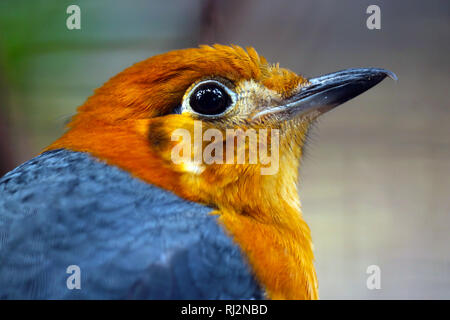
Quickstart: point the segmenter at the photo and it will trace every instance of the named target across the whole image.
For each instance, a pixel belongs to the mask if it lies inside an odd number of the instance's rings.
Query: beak
[[[321,114],[326,112],[368,90],[383,80],[387,76],[397,81],[397,76],[390,71],[378,68],[361,68],[359,69],[349,69],[309,79],[309,84],[301,88],[300,91],[284,101],[283,105],[265,109],[254,116],[254,118],[260,117],[269,114],[273,114],[280,120],[288,120],[305,114],[316,109]]]

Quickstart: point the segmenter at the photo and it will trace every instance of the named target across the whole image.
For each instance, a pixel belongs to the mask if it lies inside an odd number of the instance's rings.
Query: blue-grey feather
[[[134,178],[128,173],[114,166],[108,165],[87,154],[60,149],[44,153],[18,167],[0,179],[0,298],[7,299],[258,299],[263,297],[263,293],[239,247],[217,221],[217,216],[210,215],[211,208],[185,200],[167,191]],[[66,280],[71,275],[65,272],[69,265],[78,265],[81,271],[81,289],[67,289]]]

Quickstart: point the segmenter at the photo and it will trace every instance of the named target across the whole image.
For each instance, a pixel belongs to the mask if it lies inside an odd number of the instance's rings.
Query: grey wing
[[[239,248],[218,223],[208,207],[186,201],[167,191],[145,183],[132,177],[126,172],[98,161],[87,154],[62,150],[57,150],[42,154],[15,169],[0,179],[0,298],[7,299],[260,299],[263,294]]]

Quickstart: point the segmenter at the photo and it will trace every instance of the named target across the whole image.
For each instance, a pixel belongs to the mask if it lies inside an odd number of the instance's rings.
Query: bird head
[[[142,180],[173,192],[183,198],[210,206],[220,216],[220,220],[246,253],[255,272],[271,298],[317,298],[317,283],[314,269],[310,230],[301,217],[300,201],[297,190],[299,161],[309,128],[317,117],[374,86],[387,76],[396,77],[391,72],[381,69],[351,69],[309,79],[276,65],[270,64],[252,48],[243,49],[236,46],[215,45],[174,51],[155,56],[131,66],[109,80],[82,105],[68,126],[67,132],[45,150],[61,148],[89,153],[96,157],[121,168]]]
[[[185,198],[217,207],[227,207],[255,218],[289,222],[274,206],[280,207],[279,199],[283,199],[281,206],[300,208],[297,193],[298,167],[309,126],[317,117],[374,86],[392,73],[382,69],[351,69],[315,78],[308,79],[278,65],[270,64],[252,48],[243,49],[236,46],[215,45],[175,51],[153,57],[131,66],[108,81],[78,109],[78,113],[70,123],[68,132],[47,149],[62,148],[88,152],[112,164],[117,165],[146,181],[172,191]]]

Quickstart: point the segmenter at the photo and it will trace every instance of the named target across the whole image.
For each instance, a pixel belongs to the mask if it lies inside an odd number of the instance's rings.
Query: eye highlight
[[[199,83],[193,88],[183,104],[183,109],[187,109],[189,108],[196,113],[205,116],[217,116],[226,112],[235,102],[235,93],[233,92],[223,84],[214,80],[208,80]]]

